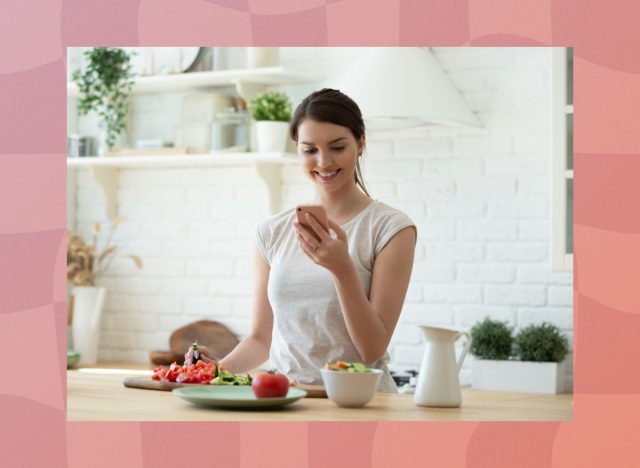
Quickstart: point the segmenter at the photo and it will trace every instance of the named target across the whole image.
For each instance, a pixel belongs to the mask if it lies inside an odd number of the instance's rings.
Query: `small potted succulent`
[[[265,92],[258,95],[250,101],[249,110],[253,118],[256,122],[258,152],[263,153],[283,153],[286,147],[289,124],[292,113],[292,105],[287,95],[280,92]]]
[[[505,323],[487,318],[472,327],[471,334],[473,339],[471,353],[475,356],[473,367],[472,387],[476,389],[556,394],[565,391],[565,358],[568,353],[568,342],[556,326],[546,322],[536,325],[529,325],[518,332],[514,339],[511,328]]]

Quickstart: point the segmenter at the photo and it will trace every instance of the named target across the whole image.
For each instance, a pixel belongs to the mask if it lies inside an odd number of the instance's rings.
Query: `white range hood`
[[[468,106],[466,102],[428,48],[407,47],[379,47],[363,49],[363,56],[337,76],[330,77],[323,85],[338,89],[351,97],[359,105],[369,129],[385,130],[443,125],[459,125],[481,127],[480,123]]]

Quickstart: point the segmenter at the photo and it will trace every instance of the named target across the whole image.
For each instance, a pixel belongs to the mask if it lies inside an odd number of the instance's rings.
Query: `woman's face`
[[[325,122],[319,122],[306,118],[298,127],[298,141],[297,148],[304,172],[317,186],[324,190],[335,191],[346,186],[345,184],[355,184],[354,176],[358,155],[362,152],[364,137],[359,143],[354,137],[349,128]]]

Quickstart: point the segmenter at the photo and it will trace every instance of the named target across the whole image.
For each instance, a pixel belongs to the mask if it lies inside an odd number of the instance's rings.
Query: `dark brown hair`
[[[338,90],[328,88],[324,88],[310,94],[298,105],[293,115],[290,127],[290,136],[293,141],[298,142],[298,127],[306,117],[319,122],[325,122],[349,128],[358,143],[365,134],[365,128],[361,112],[357,104],[349,97]],[[355,181],[367,196],[370,196],[365,186],[358,158],[356,162]]]

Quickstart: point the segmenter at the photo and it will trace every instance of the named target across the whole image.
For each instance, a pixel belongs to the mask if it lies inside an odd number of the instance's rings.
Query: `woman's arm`
[[[334,281],[347,328],[357,350],[366,363],[375,362],[383,356],[387,349],[402,309],[408,287],[413,264],[416,239],[415,229],[407,227],[395,235],[382,250],[377,257],[373,267],[369,300],[365,295],[353,262],[349,262],[346,268],[333,272]]]
[[[253,256],[254,268],[254,290],[253,321],[251,333],[241,341],[221,362],[230,372],[239,373],[250,371],[262,364],[268,359],[271,342],[273,323],[273,312],[267,296],[267,287],[270,270],[269,266],[255,247]]]
[[[306,234],[303,227],[297,226],[298,238],[305,253],[312,261],[328,269],[332,274],[348,331],[362,359],[367,363],[374,362],[383,356],[387,348],[399,317],[408,287],[413,264],[416,240],[416,230],[411,226],[400,231],[389,241],[376,258],[373,268],[369,298],[365,294],[353,263],[348,254],[346,233],[336,224],[329,220],[331,229],[335,231],[338,237],[334,239],[327,234],[315,219],[309,219],[310,224],[321,238],[321,244]]]

